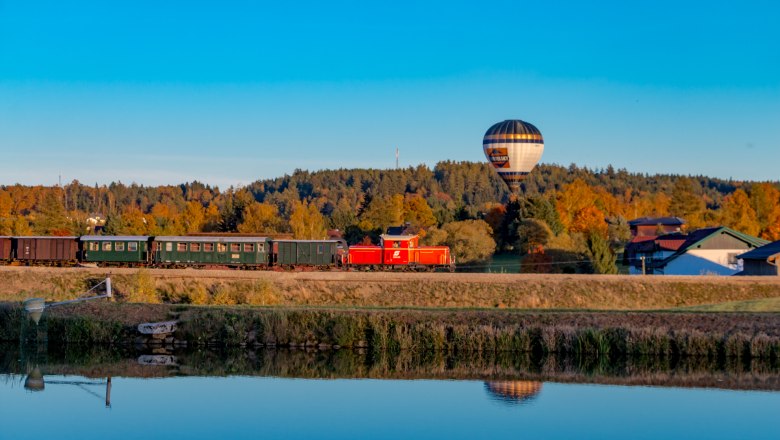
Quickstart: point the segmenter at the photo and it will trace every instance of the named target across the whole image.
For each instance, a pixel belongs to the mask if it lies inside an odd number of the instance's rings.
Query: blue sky
[[[377,6],[362,2],[75,2],[0,1],[0,149],[4,164],[0,183],[51,184],[76,179],[89,184],[118,180],[145,184],[178,183],[195,179],[224,187],[304,169],[348,167],[392,168],[396,146],[401,150],[401,165],[434,164],[441,160],[484,160],[480,141],[486,129],[497,121],[516,117],[533,123],[543,131],[546,147],[542,162],[600,167],[610,164],[633,171],[708,175],[727,178],[758,180],[780,179],[780,6],[775,2],[456,2],[394,2]]]

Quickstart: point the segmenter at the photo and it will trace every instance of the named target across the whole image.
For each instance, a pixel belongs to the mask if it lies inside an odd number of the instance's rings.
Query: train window
[[[227,248],[226,244],[222,243],[217,243],[217,252],[226,252]]]
[[[116,242],[114,246],[116,251],[124,251],[125,247],[125,243],[123,242]]]
[[[246,243],[243,245],[244,251],[245,252],[254,252],[254,244],[252,243]]]
[[[111,243],[112,242],[104,242],[102,246],[103,251],[111,251],[112,248]]]
[[[177,243],[177,251],[180,252],[186,252],[187,250],[187,243]]]
[[[172,244],[171,242],[167,242],[165,247],[166,251],[171,252],[173,248],[172,249]]]
[[[205,252],[213,252],[214,250],[214,244],[212,243],[204,243],[203,250]]]
[[[89,245],[88,250],[93,251],[99,251],[99,244],[96,242],[90,242]]]
[[[193,252],[200,252],[201,248],[201,244],[199,243],[191,243],[190,246],[190,250]]]
[[[231,252],[240,252],[241,246],[239,243],[232,243],[231,242],[230,247]]]
[[[258,243],[257,247],[257,251],[260,252],[264,252],[264,243]]]
[[[323,244],[319,244],[317,247],[317,253],[319,254],[323,254],[324,252],[324,246]]]
[[[138,249],[138,243],[136,242],[129,242],[127,248],[128,251],[131,252],[136,252]]]

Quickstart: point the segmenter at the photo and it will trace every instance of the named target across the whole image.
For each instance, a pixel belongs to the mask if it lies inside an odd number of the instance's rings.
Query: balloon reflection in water
[[[498,400],[520,403],[529,401],[536,397],[542,389],[542,382],[532,381],[492,381],[490,382],[485,382],[485,388],[492,396]]]

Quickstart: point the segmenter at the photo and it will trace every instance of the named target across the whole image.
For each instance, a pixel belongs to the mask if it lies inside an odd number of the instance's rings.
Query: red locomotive
[[[380,245],[355,245],[349,247],[347,267],[365,270],[397,270],[401,269],[425,271],[431,271],[439,269],[454,271],[455,263],[448,246],[419,246],[419,237],[415,235],[382,235]]]

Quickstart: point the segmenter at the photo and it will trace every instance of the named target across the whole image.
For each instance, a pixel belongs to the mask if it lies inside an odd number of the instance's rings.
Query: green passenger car
[[[337,244],[340,242],[333,240],[275,240],[273,244],[274,249],[273,258],[274,265],[293,267],[294,266],[336,266],[338,262],[337,253]]]
[[[166,237],[156,237],[154,241],[154,264],[165,266],[187,265],[192,266],[205,266],[214,265],[239,267],[268,266],[269,240],[265,237],[235,237],[170,236]]]
[[[129,265],[141,265],[149,262],[148,253],[148,243],[150,237],[146,236],[80,236],[82,257],[82,261],[86,262],[101,263],[125,263]]]

